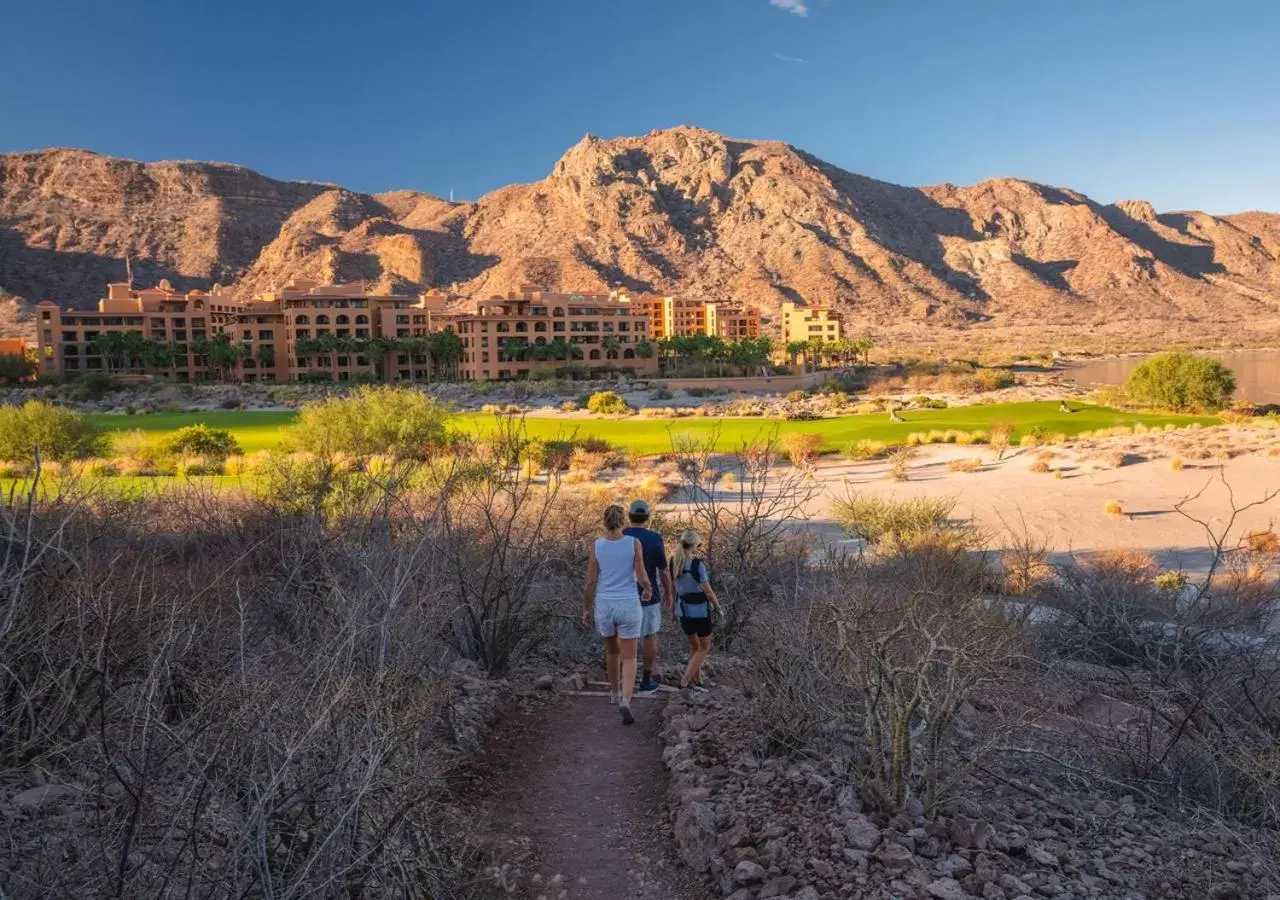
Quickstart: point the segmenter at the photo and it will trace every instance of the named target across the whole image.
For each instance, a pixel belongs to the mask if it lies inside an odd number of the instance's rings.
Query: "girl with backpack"
[[[670,562],[676,597],[674,616],[690,641],[690,659],[681,685],[697,692],[706,692],[706,687],[702,684],[701,669],[710,651],[712,640],[712,612],[720,610],[720,603],[709,582],[709,571],[700,551],[701,537],[695,532],[687,529],[681,536]]]

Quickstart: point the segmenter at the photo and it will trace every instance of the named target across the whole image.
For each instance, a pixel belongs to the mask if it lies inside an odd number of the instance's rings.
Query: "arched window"
[[[349,317],[346,315],[338,315],[335,320],[335,324],[342,325],[349,324]]]
[[[635,359],[635,353],[633,349],[628,348],[623,351],[623,359]]]
[[[554,307],[551,314],[555,317],[563,317],[565,314],[563,307]]]
[[[594,349],[590,351],[588,359],[593,360],[599,360],[601,357],[600,350]]]
[[[304,314],[297,316],[295,320],[295,325],[306,325],[310,323],[310,320],[308,316]]]
[[[357,325],[367,325],[369,321],[368,316],[361,314],[357,315],[355,321]]]
[[[329,324],[329,316],[322,314],[316,316],[316,324]]]
[[[546,337],[540,336],[535,338],[535,345],[546,345],[547,341]]]
[[[534,323],[534,332],[547,332],[547,323],[539,321]]]

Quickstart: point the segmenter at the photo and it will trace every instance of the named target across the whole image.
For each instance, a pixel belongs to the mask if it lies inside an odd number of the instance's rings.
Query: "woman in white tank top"
[[[652,587],[644,566],[641,545],[636,538],[622,534],[625,513],[620,505],[610,505],[604,513],[605,536],[595,541],[589,561],[583,601],[582,619],[584,626],[591,621],[593,609],[596,629],[604,640],[610,689],[611,702],[620,705],[623,724],[630,725],[634,721],[630,707],[635,681],[637,640],[641,637],[642,621],[641,601],[650,599]]]

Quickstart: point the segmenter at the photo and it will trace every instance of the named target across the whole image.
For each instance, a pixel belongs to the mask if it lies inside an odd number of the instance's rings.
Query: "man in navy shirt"
[[[630,527],[624,529],[623,534],[636,538],[641,545],[644,565],[653,588],[651,600],[647,603],[642,602],[642,628],[643,670],[638,692],[646,694],[656,693],[660,687],[652,678],[652,671],[656,663],[658,651],[658,637],[665,610],[667,615],[671,615],[674,596],[673,583],[661,534],[646,527],[650,517],[650,508],[644,500],[635,500],[630,504],[629,513]]]

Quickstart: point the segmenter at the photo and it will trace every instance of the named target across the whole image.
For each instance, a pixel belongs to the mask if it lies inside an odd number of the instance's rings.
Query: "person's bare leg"
[[[620,651],[619,678],[620,682],[621,696],[619,703],[623,725],[629,725],[634,721],[630,707],[635,687],[637,639],[617,638]]]
[[[619,675],[620,654],[619,640],[616,636],[604,638],[607,674],[611,695],[617,696],[620,692]]]
[[[697,683],[701,681],[701,671],[702,665],[710,651],[710,646],[711,638],[694,636],[692,640],[696,645],[696,651],[691,658],[690,664],[691,674],[689,676],[692,682]]]
[[[621,694],[623,702],[629,704],[634,692],[636,668],[636,639],[617,638],[620,654],[619,677]]]
[[[643,637],[643,671],[651,674],[656,666],[658,651],[658,636],[655,634]]]
[[[696,676],[696,666],[698,662],[698,658],[700,646],[699,638],[695,635],[689,635],[690,656],[681,684],[682,687],[687,687]]]
[[[702,668],[709,656],[712,648],[713,637],[710,635],[700,638],[702,652],[698,667],[699,671],[698,676],[700,684],[702,680]]]

